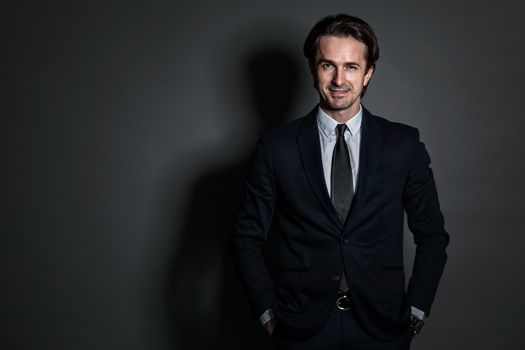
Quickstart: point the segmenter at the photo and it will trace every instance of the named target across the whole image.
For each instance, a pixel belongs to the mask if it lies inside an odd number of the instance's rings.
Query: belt
[[[340,294],[337,299],[336,302],[336,304],[337,308],[343,311],[346,311],[350,309],[351,305],[351,300],[348,294]]]

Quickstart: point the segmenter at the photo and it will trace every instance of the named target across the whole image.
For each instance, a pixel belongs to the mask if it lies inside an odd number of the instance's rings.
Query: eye
[[[346,65],[345,68],[348,70],[354,70],[358,69],[357,65],[351,64],[350,65]]]
[[[324,70],[329,70],[333,68],[333,65],[329,63],[325,62],[324,62],[320,64],[320,67]]]

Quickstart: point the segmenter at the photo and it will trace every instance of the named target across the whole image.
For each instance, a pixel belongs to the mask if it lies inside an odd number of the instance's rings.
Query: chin
[[[331,102],[327,103],[327,105],[330,109],[335,110],[345,110],[351,108],[352,104],[351,102],[341,102],[333,103],[335,102]]]

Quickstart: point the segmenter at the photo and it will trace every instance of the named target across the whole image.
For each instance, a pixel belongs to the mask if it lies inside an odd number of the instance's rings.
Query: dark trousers
[[[277,326],[274,338],[277,350],[378,350],[409,350],[411,338],[410,334],[407,330],[407,334],[400,338],[389,341],[381,341],[372,337],[364,330],[355,317],[352,310],[342,311],[338,309],[334,306],[334,310],[329,320],[323,329],[312,338],[305,341],[300,341],[289,339],[278,333]]]

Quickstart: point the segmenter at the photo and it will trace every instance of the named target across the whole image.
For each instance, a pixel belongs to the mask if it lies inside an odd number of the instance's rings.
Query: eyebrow
[[[320,58],[318,61],[318,65],[320,63],[329,63],[335,66],[336,64],[337,66],[336,62],[333,61],[329,59],[324,58]],[[348,62],[344,62],[343,65],[354,65],[360,67],[360,64],[356,62],[350,61]]]

